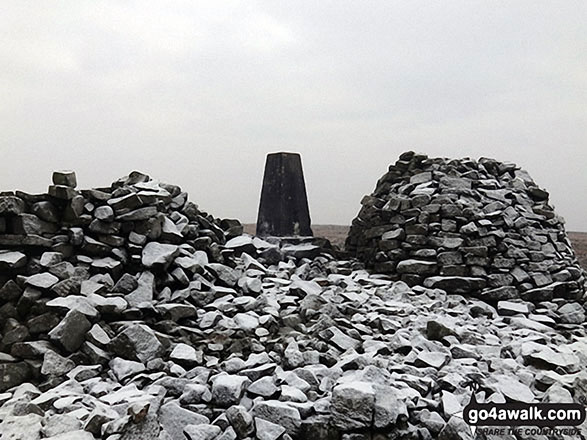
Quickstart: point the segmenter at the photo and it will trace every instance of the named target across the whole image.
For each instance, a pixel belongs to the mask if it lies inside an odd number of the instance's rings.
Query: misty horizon
[[[550,202],[572,231],[587,231],[587,145],[587,41],[584,37],[586,2],[520,2],[494,4],[464,1],[434,3],[373,1],[367,5],[357,2],[229,2],[217,3],[177,1],[164,5],[151,1],[60,2],[57,6],[27,1],[6,4],[0,20],[2,120],[0,191],[45,192],[54,169],[75,169],[80,189],[104,186],[136,169],[160,181],[179,185],[198,206],[217,217],[237,218],[248,224],[256,221],[266,153],[288,151],[301,153],[312,221],[316,224],[349,224],[359,211],[361,197],[372,192],[377,181],[404,151],[412,150],[432,157],[469,158],[491,157],[501,162],[513,162],[530,173],[536,184],[550,193]]]

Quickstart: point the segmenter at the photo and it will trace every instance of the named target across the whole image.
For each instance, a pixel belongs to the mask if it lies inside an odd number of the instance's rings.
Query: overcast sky
[[[358,211],[361,196],[372,191],[378,179],[403,151],[414,150],[433,156],[474,157],[487,156],[520,164],[551,194],[551,200],[571,230],[587,230],[587,1],[574,1],[292,1],[41,1],[3,0],[0,16],[0,189],[45,192],[53,169],[75,169],[80,187],[104,186],[135,169],[167,182],[180,185],[201,208],[219,217],[236,217],[246,222],[255,221],[266,153],[285,150],[301,152],[313,223],[348,224]]]

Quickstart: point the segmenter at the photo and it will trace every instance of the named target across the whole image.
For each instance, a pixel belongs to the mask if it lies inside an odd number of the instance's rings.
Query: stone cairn
[[[451,160],[407,152],[380,178],[373,193],[363,198],[361,211],[353,221],[346,243],[347,250],[376,272],[387,274],[410,285],[421,285],[431,288],[439,288],[455,293],[473,294],[490,301],[520,298],[534,302],[546,301],[558,298],[581,300],[585,290],[585,275],[578,263],[564,228],[562,220],[548,203],[549,194],[537,186],[528,174],[515,165],[483,158],[478,161],[468,159]]]
[[[136,171],[106,188],[77,191],[74,173],[56,173],[48,194],[0,193],[0,440],[293,440],[474,439],[462,416],[463,407],[471,400],[473,381],[478,402],[584,402],[587,398],[587,338],[585,332],[585,309],[578,303],[555,299],[536,304],[519,299],[499,302],[496,307],[483,301],[436,288],[412,287],[391,277],[367,272],[358,261],[340,261],[313,242],[265,239],[244,235],[239,221],[217,219],[199,210],[177,186],[159,183]]]

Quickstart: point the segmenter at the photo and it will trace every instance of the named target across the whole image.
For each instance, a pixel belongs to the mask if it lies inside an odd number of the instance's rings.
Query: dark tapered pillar
[[[266,162],[257,222],[256,231],[257,236],[312,236],[311,225],[306,191],[300,154],[294,153],[281,153],[268,154]]]

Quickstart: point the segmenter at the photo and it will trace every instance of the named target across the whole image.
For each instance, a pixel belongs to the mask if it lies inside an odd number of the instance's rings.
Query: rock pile
[[[368,274],[356,261],[339,261],[322,250],[318,241],[266,240],[242,235],[238,221],[220,221],[199,211],[177,187],[155,182],[137,172],[105,189],[76,192],[73,174],[56,175],[51,195],[1,194],[2,235],[0,298],[0,440],[214,440],[257,439],[261,440],[474,439],[461,414],[472,393],[469,383],[475,382],[477,401],[581,402],[587,399],[587,340],[584,308],[557,299],[536,304],[519,300],[501,301],[494,307],[482,301]]]
[[[410,152],[402,154],[399,159],[378,182],[374,193],[363,198],[360,212],[353,221],[346,243],[347,250],[376,272],[388,274],[409,284],[443,289],[455,293],[477,294],[491,302],[516,298],[537,302],[559,298],[580,301],[585,293],[585,275],[578,263],[564,228],[562,220],[548,203],[549,194],[537,186],[528,174],[515,165],[482,158],[478,161],[468,159],[454,160],[435,158]]]

